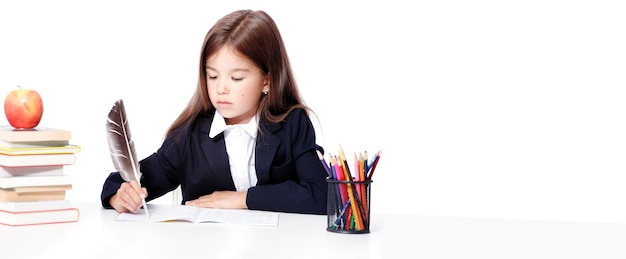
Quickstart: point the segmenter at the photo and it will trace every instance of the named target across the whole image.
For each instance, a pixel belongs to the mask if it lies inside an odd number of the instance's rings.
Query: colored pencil
[[[355,225],[357,230],[364,230],[363,220],[364,216],[364,212],[361,203],[357,200],[360,200],[356,192],[355,188],[353,188],[353,184],[347,183],[347,190],[349,198],[352,202],[351,203],[352,210],[355,217]],[[349,168],[346,161],[345,154],[341,146],[340,145],[339,150],[340,162],[344,170],[344,174],[348,181],[353,181],[350,172]]]
[[[329,177],[333,177],[331,173],[331,172],[330,168],[323,155],[319,150],[316,150],[316,152],[320,161],[323,165]]]
[[[372,165],[369,170],[367,178],[369,180],[371,180],[373,174],[379,160],[382,154],[382,149],[380,149],[375,155],[375,157],[373,161],[372,162],[371,161]]]
[[[367,190],[367,186],[369,183],[363,183],[359,185],[361,192],[361,201],[363,205],[363,209],[365,213],[365,219],[368,220],[368,203]],[[367,152],[365,150],[364,154],[360,154],[359,162],[360,168],[360,179],[362,182],[366,182],[368,180],[366,177],[367,158],[366,157]]]

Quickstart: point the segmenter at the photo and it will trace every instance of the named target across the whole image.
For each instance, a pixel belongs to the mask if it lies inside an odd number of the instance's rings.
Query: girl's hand
[[[141,188],[137,181],[129,181],[131,182],[126,182],[121,185],[116,194],[111,197],[110,202],[111,206],[118,212],[122,213],[126,212],[137,213],[143,204],[143,200],[147,195],[147,191],[145,188]]]
[[[213,208],[234,209],[247,209],[246,200],[247,192],[225,191],[216,191],[211,194],[202,196],[195,200],[192,200],[185,202],[185,205],[189,205],[199,207]]]

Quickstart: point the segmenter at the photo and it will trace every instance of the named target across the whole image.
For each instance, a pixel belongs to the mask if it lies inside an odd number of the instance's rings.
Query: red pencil
[[[371,180],[373,174],[382,153],[382,149],[380,149],[375,155],[373,163],[369,170],[369,171],[368,175],[367,180]]]

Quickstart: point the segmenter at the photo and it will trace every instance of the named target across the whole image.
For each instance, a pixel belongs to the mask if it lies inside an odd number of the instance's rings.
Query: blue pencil
[[[334,223],[334,226],[340,226],[340,224],[342,221],[346,222],[343,219],[346,211],[349,207],[350,203],[350,200],[348,200],[341,210]]]

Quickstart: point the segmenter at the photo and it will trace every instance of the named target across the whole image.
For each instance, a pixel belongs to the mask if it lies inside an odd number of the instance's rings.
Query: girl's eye
[[[232,80],[235,81],[240,81],[244,79],[243,77],[232,77]]]
[[[208,79],[215,79],[218,77],[216,76],[212,76],[208,75],[208,77],[207,75]]]

